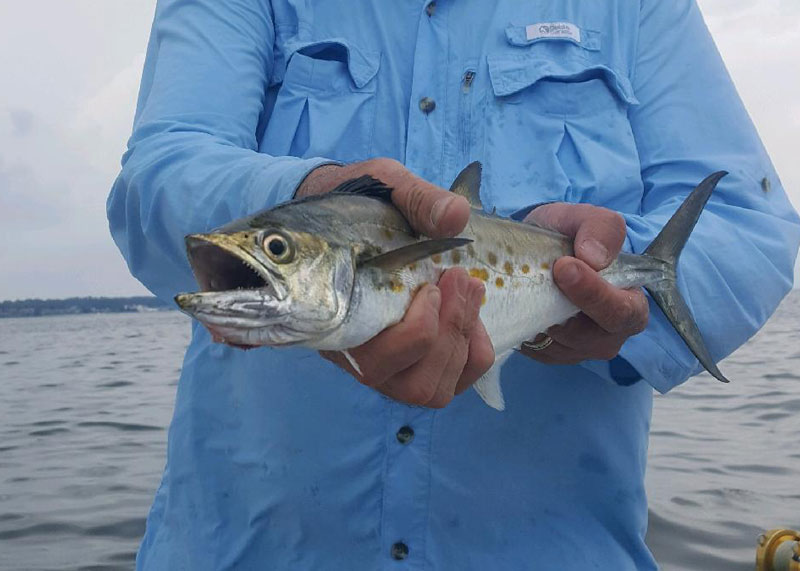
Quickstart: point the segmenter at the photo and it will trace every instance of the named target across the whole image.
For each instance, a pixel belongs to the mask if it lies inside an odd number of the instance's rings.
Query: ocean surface
[[[0,570],[131,570],[149,506],[163,470],[166,438],[183,351],[189,335],[188,319],[177,312],[70,316],[0,320]],[[800,529],[800,292],[792,293],[761,332],[720,366],[733,383],[724,387],[705,374],[664,396],[656,396],[647,483],[651,510],[648,541],[664,571],[750,571],[753,567],[756,537],[762,530],[782,526]]]

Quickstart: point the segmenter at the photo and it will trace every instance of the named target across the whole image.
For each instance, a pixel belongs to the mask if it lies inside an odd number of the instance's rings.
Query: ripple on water
[[[13,521],[22,519],[26,516],[16,513],[0,513],[0,522],[7,521]]]
[[[143,536],[145,529],[145,517],[133,518],[116,521],[108,524],[94,526],[86,529],[85,535],[97,537],[113,537],[123,539],[137,539]]]
[[[46,429],[33,431],[27,433],[31,436],[38,437],[48,436],[70,432],[70,430],[66,428],[58,427]]]
[[[45,537],[55,535],[79,535],[83,533],[83,528],[77,525],[63,522],[44,522],[20,528],[0,531],[0,540],[8,540],[36,536],[41,536]]]
[[[112,382],[102,383],[95,385],[99,388],[119,388],[132,385],[135,383],[128,381],[110,381]]]
[[[76,426],[80,427],[101,428],[112,428],[124,431],[161,431],[165,429],[163,427],[132,423],[125,423],[110,421],[85,421],[76,423]]]

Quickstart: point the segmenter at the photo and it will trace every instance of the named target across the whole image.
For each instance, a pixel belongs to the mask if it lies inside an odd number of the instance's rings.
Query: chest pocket
[[[376,78],[380,62],[380,53],[357,49],[343,40],[333,40],[303,43],[292,46],[284,72],[279,74],[274,103],[260,146],[261,152],[279,156],[322,157],[343,161],[361,160],[369,156],[372,144],[372,133],[375,116]]]
[[[639,200],[634,191],[640,183],[638,156],[627,115],[628,107],[638,104],[628,77],[614,67],[602,50],[600,33],[583,30],[580,39],[562,37],[527,39],[524,27],[510,26],[506,31],[508,48],[487,56],[490,90],[484,101],[484,155],[487,168],[484,172],[491,201],[501,213],[506,214],[534,203],[548,201],[591,202],[620,210],[634,209]]]

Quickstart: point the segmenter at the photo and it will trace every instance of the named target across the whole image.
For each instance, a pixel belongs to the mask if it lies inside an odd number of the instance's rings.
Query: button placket
[[[386,419],[386,456],[381,527],[381,540],[386,560],[395,562],[405,561],[404,565],[415,565],[414,561],[425,556],[425,532],[429,506],[429,493],[431,434],[435,414],[430,410],[393,403]]]
[[[449,43],[448,29],[449,7],[437,1],[431,0],[419,5],[419,22],[416,41],[408,113],[408,122],[406,134],[404,162],[407,168],[419,176],[435,184],[442,184],[443,164],[439,158],[443,155],[444,120],[445,104],[447,100],[447,88],[445,74],[449,65],[447,52]]]

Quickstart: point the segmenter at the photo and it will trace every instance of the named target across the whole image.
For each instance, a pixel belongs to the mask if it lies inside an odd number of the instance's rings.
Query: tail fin
[[[719,370],[713,360],[704,342],[697,326],[677,287],[677,261],[684,246],[712,192],[721,178],[729,173],[721,171],[711,175],[697,186],[678,209],[644,253],[667,264],[670,271],[667,278],[645,287],[690,349],[705,369],[717,379],[723,382],[729,382]]]

